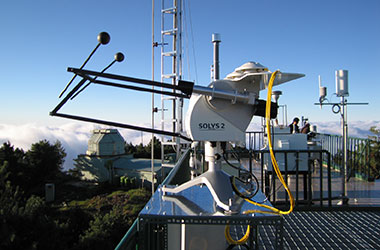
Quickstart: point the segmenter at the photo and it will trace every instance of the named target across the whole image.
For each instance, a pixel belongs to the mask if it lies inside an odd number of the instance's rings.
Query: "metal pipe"
[[[164,82],[164,77],[163,79],[164,71],[164,57],[162,56],[164,52],[164,43],[165,45],[164,36],[164,32],[162,32],[164,29],[164,15],[161,11],[161,30],[162,28],[161,35],[161,59],[160,64],[161,78],[161,82]],[[165,117],[164,113],[165,107],[164,102],[164,98],[162,94],[161,97],[161,130],[164,130],[164,122],[163,122]],[[163,135],[161,137],[161,162],[163,165],[164,157],[164,146],[163,144],[165,139]],[[161,1],[161,10],[164,10],[164,1]],[[163,90],[162,86],[161,89],[162,90]]]
[[[108,82],[99,80],[94,80],[96,81],[91,81],[95,84],[97,84],[109,86],[122,88],[126,89],[130,89],[138,91],[148,92],[160,94],[177,97],[188,98],[190,98],[189,97],[183,94],[170,92],[168,91],[163,91],[155,89],[145,88],[129,85],[125,85],[117,83]],[[83,75],[84,79],[88,79],[84,76]]]
[[[178,28],[177,17],[178,7],[177,0],[173,0],[173,5],[175,6],[176,10],[173,14],[173,30],[177,32],[173,33],[172,40],[172,52],[176,51],[177,47],[177,33],[178,31],[179,32]],[[172,84],[173,86],[177,85],[178,78],[177,65],[177,56],[175,53],[172,58],[172,73],[176,75],[175,76],[172,80]],[[176,98],[172,98],[172,129],[173,133],[176,132],[176,118],[177,120],[176,111],[176,102]],[[176,149],[177,157],[179,156],[178,147]],[[174,137],[171,139],[176,142],[178,140]],[[173,88],[173,93],[177,92]]]
[[[344,96],[341,97],[342,113],[342,126],[343,132],[342,130],[343,136],[343,141],[342,139],[343,147],[343,175],[342,190],[343,188],[342,197],[342,204],[344,204],[347,196],[347,165],[348,161],[347,148],[347,135],[348,131],[347,126],[347,109],[346,100]]]
[[[53,115],[58,112],[61,107],[77,92],[86,81],[88,79],[83,78],[65,97],[50,113],[52,115]]]
[[[327,172],[328,176],[328,206],[331,207],[332,205],[332,199],[331,176],[331,160],[330,162],[331,158],[330,153],[329,151],[325,152],[327,153],[327,166],[328,174]],[[322,162],[321,164],[323,164]]]
[[[247,94],[240,94],[236,92],[231,91],[219,90],[207,87],[206,87],[195,85],[193,88],[193,93],[209,96],[217,98],[220,98],[232,101],[233,103],[237,101],[240,102],[245,103],[249,103],[254,104],[253,100],[255,99],[251,96]]]
[[[170,84],[154,81],[125,76],[107,73],[102,73],[94,71],[72,68],[68,68],[67,71],[81,76],[85,75],[96,76],[106,78],[123,81],[132,82],[151,86],[155,86],[160,87],[172,89],[181,90],[182,89],[178,86],[177,86]]]
[[[152,197],[154,193],[154,173],[155,175],[154,166],[154,133],[152,133],[151,136],[151,171],[152,177],[151,181],[152,185]],[[154,36],[154,0],[152,0],[152,46],[152,81],[154,81],[154,46],[155,48],[154,41],[155,43]],[[151,118],[151,128],[154,129],[154,104],[154,94],[152,91],[151,105],[152,103]],[[152,90],[154,91],[154,86],[152,86]]]
[[[95,52],[98,49],[101,44],[102,43],[98,43],[94,50],[92,51],[85,61],[80,68],[81,69],[83,68]],[[59,96],[60,99],[62,96],[74,80],[75,79],[77,75],[75,74],[68,83],[62,91]]]
[[[172,136],[179,137],[187,141],[188,141],[192,142],[193,141],[189,138],[180,134],[167,131],[154,129],[127,124],[103,120],[96,119],[92,118],[84,117],[73,115],[61,113],[55,113],[51,112],[50,115],[64,118],[76,120],[93,123],[101,124],[110,126],[123,128],[128,129],[135,130],[143,132],[159,134],[168,136]]]
[[[214,71],[213,78],[214,81],[220,79],[220,75],[219,56],[219,44],[221,41],[221,39],[220,35],[221,34],[215,33],[213,34],[212,34],[213,52],[213,67]]]
[[[82,69],[87,63],[99,47],[99,46],[103,44],[104,45],[108,44],[110,40],[110,37],[108,33],[106,32],[103,32],[99,33],[97,38],[98,42],[97,46],[94,49],[87,58],[81,66],[80,69]],[[68,88],[74,80],[76,77],[76,75],[74,75],[67,85],[65,87],[61,93],[60,92],[59,98],[61,98],[64,93]]]
[[[91,83],[90,81],[89,83],[88,83],[84,86],[77,92],[76,93],[74,96],[72,96],[70,100],[72,100],[78,95],[86,89]],[[103,73],[117,61],[115,60],[113,60],[108,66],[101,71],[101,73]],[[98,76],[94,77],[94,80],[98,78],[96,77]],[[76,74],[73,76],[77,76]]]
[[[122,62],[124,59],[124,55],[120,52],[119,52],[115,54],[114,59],[113,61],[100,72],[101,74],[105,72],[108,69],[116,62]],[[72,100],[83,91],[90,85],[91,81],[88,83],[73,96],[72,96],[70,100]],[[98,76],[97,76],[93,78],[95,79],[93,80],[97,79]]]

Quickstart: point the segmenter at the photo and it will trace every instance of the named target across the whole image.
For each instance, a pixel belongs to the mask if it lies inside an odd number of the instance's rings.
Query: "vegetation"
[[[369,129],[375,135],[369,136],[367,140],[363,139],[361,143],[357,145],[356,149],[352,151],[348,150],[348,163],[349,175],[358,177],[369,181],[373,181],[380,178],[380,130],[374,126]],[[337,168],[341,168],[343,165],[343,151],[339,150],[332,158],[334,166]]]
[[[51,144],[47,141],[43,140],[32,145],[30,150],[26,152],[12,146],[9,142],[3,144],[0,148],[0,249],[113,249],[121,239],[140,211],[149,198],[150,193],[143,189],[123,189],[105,184],[97,185],[80,181],[75,171],[63,172],[62,167],[66,154],[60,143]],[[54,183],[56,188],[56,200],[51,203],[46,203],[44,199],[44,188],[46,183]]]
[[[380,129],[378,129],[374,126],[370,128],[370,133],[371,131],[374,135],[373,136],[369,136],[370,142],[369,148],[370,146],[369,155],[369,161],[370,175],[377,179],[380,178]]]
[[[147,146],[144,146],[141,142],[139,145],[135,146],[131,143],[126,143],[125,148],[126,153],[128,154],[132,154],[136,158],[151,158],[151,149],[152,141],[151,139]],[[154,158],[157,159],[161,159],[161,143],[159,139],[155,137],[153,139],[154,154]],[[175,152],[172,147],[168,146],[164,147],[165,154],[171,153]]]

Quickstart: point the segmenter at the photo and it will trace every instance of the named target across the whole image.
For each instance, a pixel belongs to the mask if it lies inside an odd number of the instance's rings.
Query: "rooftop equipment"
[[[336,82],[336,95],[339,97],[345,97],[349,96],[348,89],[348,71],[346,70],[337,70],[336,72],[335,70]]]
[[[207,86],[196,85],[192,82],[177,79],[176,84],[171,84],[126,76],[94,71],[79,68],[68,68],[68,71],[82,78],[50,113],[50,115],[77,120],[146,132],[179,138],[192,142],[193,153],[196,145],[204,145],[205,161],[208,166],[207,171],[178,186],[163,186],[157,191],[165,197],[184,191],[200,184],[206,185],[218,210],[227,215],[239,213],[239,208],[242,202],[267,209],[277,214],[288,214],[293,210],[294,200],[281,174],[274,156],[270,132],[268,128],[268,143],[271,154],[271,159],[277,175],[289,195],[291,205],[289,211],[282,211],[265,204],[258,203],[248,198],[241,193],[235,183],[235,178],[222,170],[222,155],[224,157],[228,143],[232,142],[245,143],[245,132],[253,116],[265,117],[266,127],[270,128],[270,120],[277,117],[277,102],[280,92],[273,93],[276,102],[272,102],[272,87],[304,76],[303,74],[291,73],[283,73],[278,70],[271,72],[268,68],[257,62],[248,62],[237,68],[223,79],[219,80],[219,69],[218,46],[220,42],[220,36],[214,33],[213,38],[215,55],[214,60],[214,80]],[[159,94],[182,99],[190,99],[185,121],[186,127],[186,132],[161,130],[99,119],[68,114],[59,113],[60,109],[71,99],[88,86],[82,87],[88,81],[94,84]],[[225,237],[230,244],[244,244],[249,237],[250,233],[248,226],[244,238],[234,242],[229,233],[229,224],[225,230]],[[259,92],[268,88],[266,100],[259,99]],[[189,165],[193,170],[199,162],[190,157]],[[244,197],[243,201],[238,197]],[[69,83],[63,92],[68,88]],[[161,88],[156,89],[151,86]],[[191,172],[196,175],[196,171]]]
[[[68,67],[68,71],[83,78],[50,113],[50,115],[130,129],[164,135],[178,137],[190,141],[200,141],[205,142],[205,159],[208,164],[208,171],[192,180],[177,187],[162,187],[163,193],[177,193],[194,185],[203,183],[207,185],[217,205],[226,211],[231,211],[233,203],[233,191],[230,184],[229,176],[221,170],[221,158],[227,142],[245,142],[245,132],[253,116],[259,116],[264,117],[267,110],[265,112],[266,101],[259,99],[259,92],[265,89],[271,84],[275,86],[304,76],[303,74],[275,72],[276,77],[264,66],[256,62],[247,62],[236,69],[224,79],[211,82],[207,87],[196,85],[192,82],[179,80],[177,85],[158,82],[125,76]],[[161,94],[171,96],[190,99],[189,107],[186,117],[186,135],[180,133],[154,129],[85,117],[60,113],[57,113],[67,101],[76,94],[86,81],[93,83],[120,88]],[[270,110],[270,118],[277,117],[277,103],[272,103]],[[126,84],[131,81],[136,84],[161,87],[161,90],[147,88]],[[214,34],[213,39],[216,47],[220,40],[220,36]],[[213,67],[218,68],[218,58],[216,57]]]
[[[336,114],[340,114],[342,123],[342,135],[343,139],[342,143],[343,153],[343,169],[342,188],[342,192],[341,196],[342,200],[342,204],[348,204],[347,192],[348,170],[348,147],[347,142],[348,134],[347,111],[347,105],[368,105],[368,103],[348,103],[346,97],[349,96],[348,87],[348,70],[335,70],[336,88],[336,96],[341,98],[341,101],[336,103],[328,102],[330,101],[326,98],[327,92],[326,87],[321,87],[321,78],[319,75],[319,84],[320,94],[319,103],[315,103],[315,105],[320,105],[321,109],[323,105],[332,105],[332,112]]]

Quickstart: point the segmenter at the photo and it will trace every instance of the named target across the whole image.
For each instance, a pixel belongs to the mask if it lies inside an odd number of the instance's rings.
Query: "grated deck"
[[[285,216],[284,231],[284,249],[380,249],[380,208],[378,212],[350,211],[320,212],[293,212],[292,214]],[[259,235],[260,239],[259,249],[274,249],[274,245],[271,241],[274,237],[274,230],[270,227],[261,227]]]

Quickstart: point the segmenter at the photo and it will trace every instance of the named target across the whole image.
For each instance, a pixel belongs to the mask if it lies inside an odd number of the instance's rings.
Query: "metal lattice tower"
[[[167,0],[162,0],[161,17],[161,81],[175,85],[176,85],[182,76],[182,0],[174,0],[169,4]],[[180,133],[183,131],[183,98],[174,97],[169,98],[162,95],[161,98],[161,129],[164,130],[168,123],[171,124],[173,132]],[[161,152],[162,165],[167,166],[164,162],[164,145],[169,145],[174,146],[178,160],[181,150],[181,143],[179,137],[173,137],[169,142],[163,135],[161,138],[162,145]],[[168,118],[169,114],[171,114],[171,118]]]

